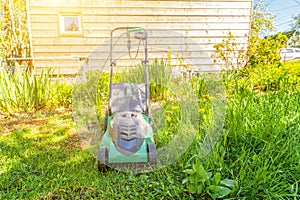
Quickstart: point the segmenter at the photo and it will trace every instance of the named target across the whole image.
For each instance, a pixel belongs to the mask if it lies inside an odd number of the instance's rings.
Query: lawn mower
[[[153,134],[151,124],[151,116],[149,106],[148,69],[147,31],[141,27],[121,27],[113,29],[111,32],[110,45],[110,74],[109,93],[108,108],[105,114],[105,131],[102,138],[98,154],[98,170],[101,172],[105,170],[109,167],[118,166],[122,167],[125,166],[145,165],[152,166],[156,164],[157,158],[156,146],[153,138]],[[114,67],[116,67],[116,63],[113,59],[113,33],[120,30],[125,31],[128,40],[127,43],[128,52],[130,55],[131,41],[132,39],[136,39],[143,42],[144,46],[145,56],[142,64],[145,69],[145,78],[144,83],[113,83],[113,79]]]

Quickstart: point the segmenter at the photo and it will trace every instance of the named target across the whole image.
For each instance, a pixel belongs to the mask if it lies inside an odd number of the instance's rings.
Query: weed
[[[195,194],[200,195],[204,197],[208,194],[212,199],[223,198],[227,196],[232,192],[232,188],[234,188],[235,184],[233,180],[225,179],[221,180],[221,174],[217,171],[213,176],[212,172],[207,172],[201,164],[200,162],[196,162],[193,166],[193,168],[184,170],[184,171],[188,176],[183,180],[183,184],[187,184],[187,191],[193,194]]]

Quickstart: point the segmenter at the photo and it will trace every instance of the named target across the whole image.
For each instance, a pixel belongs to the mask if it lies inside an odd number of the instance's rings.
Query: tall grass
[[[238,195],[247,197],[252,199],[257,198],[275,198],[292,195],[294,193],[290,189],[293,185],[297,185],[300,179],[299,154],[300,130],[298,125],[300,122],[299,113],[300,91],[292,93],[283,89],[274,94],[266,94],[257,96],[245,91],[241,91],[240,95],[233,99],[228,116],[227,124],[228,136],[228,146],[231,150],[228,152],[231,156],[227,161],[228,167],[232,173],[244,187],[239,190]]]
[[[224,134],[211,155],[201,161],[206,164],[206,168],[214,172],[221,172],[222,176],[234,180],[237,186],[235,190],[232,192],[231,197],[249,199],[299,199],[300,163],[300,117],[299,113],[300,103],[300,92],[296,85],[287,81],[288,77],[282,75],[282,81],[278,91],[270,90],[258,92],[254,89],[250,79],[241,81],[234,78],[230,79],[231,83],[230,94],[227,98],[227,113],[224,130]]]
[[[149,84],[150,96],[151,100],[156,101],[158,101],[166,98],[167,94],[167,89],[170,83],[172,72],[171,68],[167,67],[167,65],[163,60],[159,61],[157,58],[154,62],[150,63],[148,67]],[[121,78],[121,82],[136,83],[145,83],[145,67],[141,65],[135,67],[131,70],[124,74]]]
[[[203,137],[195,137],[194,142],[184,154],[173,164],[163,169],[148,173],[139,174],[125,173],[112,170],[101,174],[97,173],[95,158],[91,156],[87,150],[80,149],[79,141],[73,130],[74,126],[70,120],[70,116],[61,116],[57,119],[50,120],[48,124],[35,126],[39,128],[24,128],[16,127],[10,134],[0,135],[0,156],[0,199],[138,199],[142,196],[146,199],[212,199],[207,193],[192,194],[190,189],[181,183],[187,175],[183,171],[192,167],[195,162],[201,162],[205,170],[205,174],[210,174],[220,180],[229,180],[234,185],[226,198],[233,199],[300,199],[300,111],[300,91],[297,83],[299,78],[293,75],[295,81],[289,81],[292,73],[283,73],[279,82],[268,89],[259,90],[254,86],[261,81],[251,76],[247,77],[247,71],[225,73],[224,78],[227,91],[226,118],[223,133],[211,153],[204,158],[200,158],[199,153]],[[179,109],[181,105],[166,103],[166,110],[171,111],[169,124],[171,128],[161,135],[155,135],[157,145],[165,145],[177,127],[176,117],[182,115]],[[200,101],[199,108],[209,109],[209,98],[203,81],[196,79],[193,83],[193,87]],[[221,192],[221,187],[213,187],[212,178],[202,179],[210,192],[214,188],[217,192]],[[174,149],[180,149],[187,138],[182,136],[180,142],[174,145]],[[183,127],[187,134],[192,127]],[[107,85],[108,73],[103,80]],[[107,86],[98,90],[108,91]],[[205,112],[201,113],[205,117],[210,116]],[[205,122],[205,118],[201,119],[201,123]]]
[[[4,111],[9,113],[23,111],[28,112],[32,112],[46,107],[49,100],[51,96],[51,84],[52,80],[53,70],[49,68],[43,71],[39,75],[35,75],[34,72],[25,72],[18,68],[16,68],[12,73],[4,69],[0,70],[0,109]]]

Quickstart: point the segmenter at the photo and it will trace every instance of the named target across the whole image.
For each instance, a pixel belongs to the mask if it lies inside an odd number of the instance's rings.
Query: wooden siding
[[[59,72],[65,74],[75,74],[81,67],[84,63],[83,60],[88,57],[87,63],[89,67],[96,68],[101,68],[106,61],[109,51],[109,43],[110,31],[115,28],[121,26],[141,26],[145,28],[149,31],[149,58],[157,57],[161,58],[166,56],[166,52],[170,50],[175,54],[182,56],[191,64],[200,71],[212,71],[216,70],[211,58],[211,54],[214,50],[213,46],[218,43],[231,32],[238,37],[238,41],[244,48],[247,44],[250,26],[250,22],[252,6],[252,0],[164,0],[162,1],[152,0],[40,0],[29,0],[29,10],[31,26],[32,43],[34,62],[37,71],[46,66],[56,67]],[[59,13],[80,13],[82,24],[82,36],[64,37],[60,36],[59,23]],[[126,52],[126,38],[120,40],[120,44],[116,48],[113,56],[119,56]],[[127,55],[124,55],[119,59],[124,61],[129,59]],[[138,44],[133,44],[133,49],[134,47]]]

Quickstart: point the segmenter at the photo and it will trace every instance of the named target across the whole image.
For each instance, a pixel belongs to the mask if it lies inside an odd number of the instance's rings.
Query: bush
[[[280,60],[279,49],[285,47],[285,45],[288,39],[287,36],[286,36],[281,33],[279,33],[274,36],[269,36],[265,38],[261,38],[255,37],[251,38],[250,43],[248,49],[248,54],[249,58],[248,65],[251,67],[260,67],[266,65],[276,65],[280,64]]]
[[[284,88],[295,89],[300,88],[300,63],[296,64],[289,63],[287,64],[271,65],[267,65],[251,68],[248,71],[247,77],[248,76],[253,87],[254,88],[261,91],[277,91]]]
[[[51,96],[52,96],[50,104],[54,106],[56,106],[68,108],[71,106],[72,102],[72,93],[74,86],[66,83],[59,83],[57,84],[53,84],[51,88]]]

